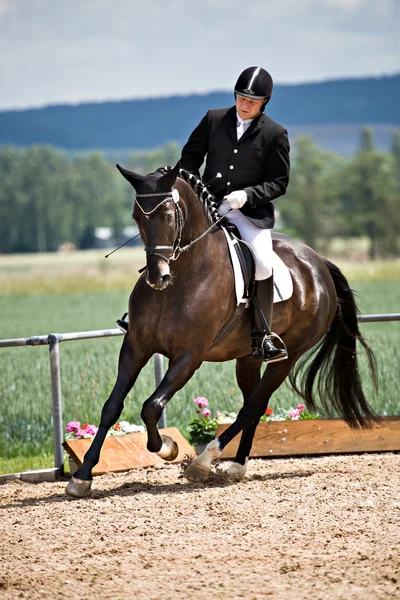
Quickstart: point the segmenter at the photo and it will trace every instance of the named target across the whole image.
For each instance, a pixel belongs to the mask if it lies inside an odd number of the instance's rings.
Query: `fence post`
[[[154,366],[155,378],[156,388],[159,386],[164,376],[163,365],[163,359],[162,355],[156,353],[154,356]],[[167,424],[166,423],[166,409],[164,408],[163,410],[158,424],[159,424],[160,428],[166,428]]]
[[[54,461],[55,467],[59,469],[63,472],[64,458],[64,452],[62,444],[63,438],[62,415],[62,407],[61,386],[60,371],[59,348],[59,334],[50,334],[48,338],[50,358],[51,385],[52,397],[53,434],[54,444]]]

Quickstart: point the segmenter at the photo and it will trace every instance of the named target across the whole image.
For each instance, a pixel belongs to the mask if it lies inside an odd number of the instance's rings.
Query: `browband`
[[[163,204],[169,201],[171,197],[176,205],[179,201],[179,193],[177,189],[172,189],[171,192],[166,192],[143,194],[136,194],[136,199],[136,203],[144,215],[149,215],[153,213]],[[157,204],[153,209],[149,211],[145,211],[137,200],[137,198],[152,198],[154,197],[163,197],[164,199]]]

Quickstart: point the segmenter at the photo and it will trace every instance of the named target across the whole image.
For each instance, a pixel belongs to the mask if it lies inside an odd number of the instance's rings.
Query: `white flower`
[[[217,420],[219,424],[229,424],[235,422],[236,418],[237,418],[237,414],[233,412],[228,413],[228,412],[223,411],[218,415]]]
[[[132,424],[126,421],[122,421],[118,424],[120,424],[120,430],[124,433],[133,433],[142,432],[145,430],[143,426]]]

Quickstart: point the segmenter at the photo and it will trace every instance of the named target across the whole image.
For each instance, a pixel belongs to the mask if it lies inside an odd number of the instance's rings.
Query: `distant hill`
[[[43,108],[0,112],[0,144],[22,146],[34,144],[49,144],[71,150],[104,149],[150,149],[174,140],[181,146],[208,109],[233,105],[233,92],[213,92],[206,94],[197,94],[135,100],[48,106]],[[392,76],[337,80],[309,84],[287,85],[276,85],[267,113],[274,119],[287,127],[291,137],[299,133],[312,133],[320,145],[340,152],[351,153],[356,146],[361,128],[368,123],[374,130],[378,147],[389,147],[391,132],[396,127],[400,127],[400,74]]]

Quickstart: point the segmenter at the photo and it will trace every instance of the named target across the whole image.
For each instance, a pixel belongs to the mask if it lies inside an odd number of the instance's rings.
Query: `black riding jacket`
[[[283,127],[262,113],[256,117],[241,138],[237,141],[236,120],[236,107],[222,109],[210,110],[191,134],[188,141],[182,150],[181,167],[198,176],[205,157],[206,162],[203,180],[206,185],[210,180],[209,191],[220,200],[232,191],[245,190],[248,197],[246,204],[240,209],[242,213],[258,226],[264,228],[272,228],[275,220],[272,201],[285,194],[289,179],[290,162],[289,157],[290,148],[287,132]],[[214,179],[218,171],[223,176],[219,179]]]

